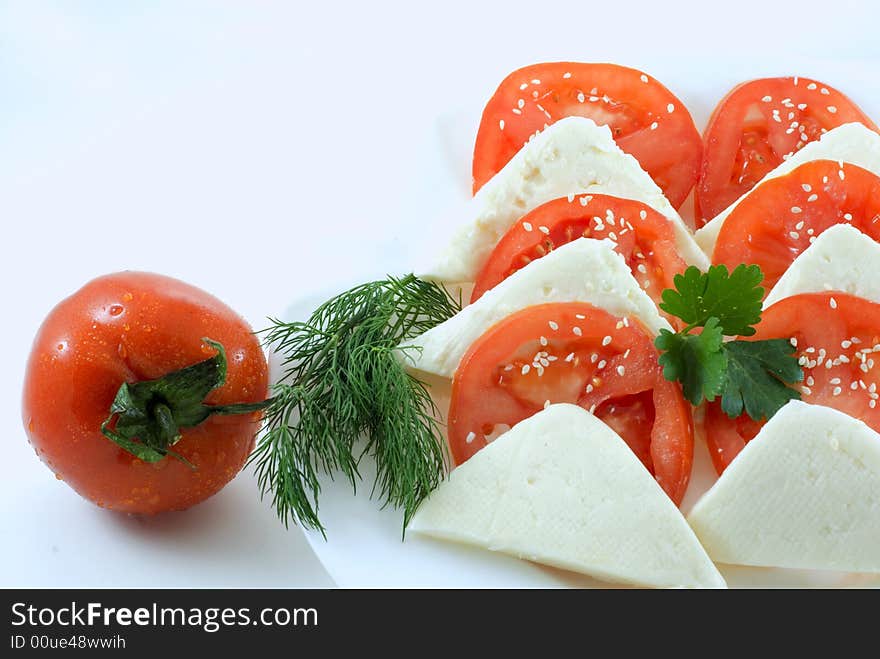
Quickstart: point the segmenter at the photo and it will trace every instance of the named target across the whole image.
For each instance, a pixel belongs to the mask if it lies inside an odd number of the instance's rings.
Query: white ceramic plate
[[[326,540],[316,531],[305,534],[323,565],[340,587],[611,587],[605,582],[494,553],[412,535],[401,541],[402,512],[384,508],[369,498],[375,466],[367,459],[362,466],[363,483],[355,494],[346,479],[324,479],[320,500],[320,516],[328,531]],[[438,118],[436,132],[425,141],[426,152],[408,189],[392,191],[419,221],[420,235],[404,242],[394,237],[398,251],[371,274],[376,279],[388,272],[409,271],[427,255],[434,244],[447,238],[442,212],[432,211],[435,220],[425,222],[425,198],[433,200],[430,207],[451,212],[468,194],[470,154],[483,99],[474,99],[472,106],[451,109]],[[880,120],[880,92],[865,83],[876,69],[876,62],[810,62],[808,67],[775,68],[767,63],[744,62],[740,66],[725,60],[722,75],[712,62],[701,61],[689,64],[694,70],[677,72],[668,83],[690,109],[700,129],[722,93],[738,81],[770,75],[783,75],[790,71],[824,80],[853,96],[866,112]],[[880,575],[719,566],[730,587],[880,587]],[[682,507],[685,513],[716,479],[703,439],[697,438],[693,479]],[[282,317],[289,320],[306,318],[319,302],[333,294],[333,290],[294,301]],[[681,209],[684,216],[690,207],[689,199]]]

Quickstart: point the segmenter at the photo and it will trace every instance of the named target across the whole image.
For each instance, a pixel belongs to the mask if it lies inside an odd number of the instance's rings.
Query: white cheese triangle
[[[570,117],[556,122],[534,136],[472,199],[451,242],[430,267],[418,274],[423,278],[452,283],[474,282],[481,268],[502,236],[524,215],[536,207],[551,200],[572,194],[589,193],[613,195],[644,202],[671,220],[676,236],[678,249],[684,260],[705,270],[709,262],[678,214],[635,158],[621,150],[614,141],[607,126],[597,126],[590,118]]]
[[[735,207],[749,194],[766,181],[789,173],[804,163],[815,160],[829,160],[846,162],[863,168],[880,176],[880,134],[876,133],[860,123],[848,123],[828,131],[819,140],[809,143],[762,178],[754,188],[745,194],[696,232],[695,239],[704,252],[711,258],[722,226]]]
[[[876,276],[880,269],[880,244],[850,225],[840,224],[830,227],[818,236],[814,242],[794,260],[768,295],[764,303],[765,308],[785,298],[799,294],[830,291],[839,291],[880,303],[880,281]]]
[[[724,472],[717,482],[695,505],[687,519],[711,557],[718,562],[755,566],[880,572],[880,435],[862,422],[832,408],[792,401],[779,411],[745,447]]]
[[[614,251],[609,241],[580,238],[558,248],[514,273],[453,317],[412,340],[401,345],[404,362],[409,368],[447,378],[452,377],[461,359],[473,342],[503,318],[526,307],[553,302],[587,302],[616,316],[637,318],[652,334],[658,334],[660,328],[671,329],[669,323],[660,316],[653,301],[639,286],[622,257]]]
[[[518,424],[453,471],[450,476],[420,507],[409,526],[409,531],[457,541],[613,581],[655,587],[725,587],[725,583],[688,526],[683,516],[625,443],[609,427],[578,406],[557,403]]]

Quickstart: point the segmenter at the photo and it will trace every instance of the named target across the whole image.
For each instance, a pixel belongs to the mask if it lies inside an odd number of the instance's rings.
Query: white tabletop
[[[0,208],[4,318],[0,331],[7,360],[0,383],[4,453],[0,466],[0,586],[328,586],[333,584],[298,529],[284,530],[258,496],[252,473],[245,472],[213,499],[189,511],[150,519],[127,518],[101,511],[78,497],[38,462],[21,429],[20,404],[22,376],[31,338],[50,307],[94,276],[123,269],[150,270],[176,276],[218,295],[258,327],[298,297],[356,282],[378,268],[395,274],[407,271],[424,224],[438,216],[438,208],[467,193],[470,149],[476,125],[462,129],[462,117],[476,117],[495,85],[513,68],[541,60],[615,61],[648,70],[680,95],[700,124],[746,64],[755,75],[796,73],[836,82],[835,73],[849,71],[846,89],[875,119],[880,117],[877,95],[863,103],[857,86],[876,83],[876,71],[857,62],[879,57],[874,27],[880,15],[866,3],[774,5],[764,2],[738,2],[727,17],[709,16],[708,3],[608,3],[445,2],[417,10],[415,3],[39,2],[0,2]],[[454,184],[435,190],[429,174],[434,167],[452,168]]]

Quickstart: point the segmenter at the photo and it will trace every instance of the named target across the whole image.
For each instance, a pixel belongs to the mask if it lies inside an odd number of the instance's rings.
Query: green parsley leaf
[[[800,399],[800,393],[786,384],[803,381],[803,373],[794,355],[795,349],[787,339],[772,339],[760,341],[733,341],[723,345],[727,358],[727,368],[721,403],[722,410],[731,418],[739,417],[744,411],[754,420],[769,419],[791,399]]]
[[[676,275],[674,279],[675,289],[663,290],[661,309],[681,319],[691,327],[704,326],[711,317],[716,318],[724,336],[749,336],[755,333],[753,326],[759,322],[764,289],[758,285],[764,278],[759,266],[741,264],[729,273],[725,265],[711,265],[707,273],[702,273],[696,266],[691,266],[682,274]]]
[[[699,405],[704,398],[711,402],[721,393],[725,380],[728,359],[727,354],[723,349],[723,334],[716,318],[712,317],[707,321],[701,334],[678,334],[662,329],[660,334],[655,340],[655,346],[663,352],[659,359],[665,379],[672,381],[679,380],[682,384],[684,396],[694,405]]]

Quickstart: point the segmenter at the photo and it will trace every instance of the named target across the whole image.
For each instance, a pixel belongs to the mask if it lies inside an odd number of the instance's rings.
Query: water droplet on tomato
[[[120,357],[120,358],[125,359],[127,358],[127,351],[124,345],[120,343],[118,346],[117,351]]]
[[[110,316],[117,316],[121,315],[124,311],[124,307],[121,305],[115,304],[110,306],[109,310]]]

